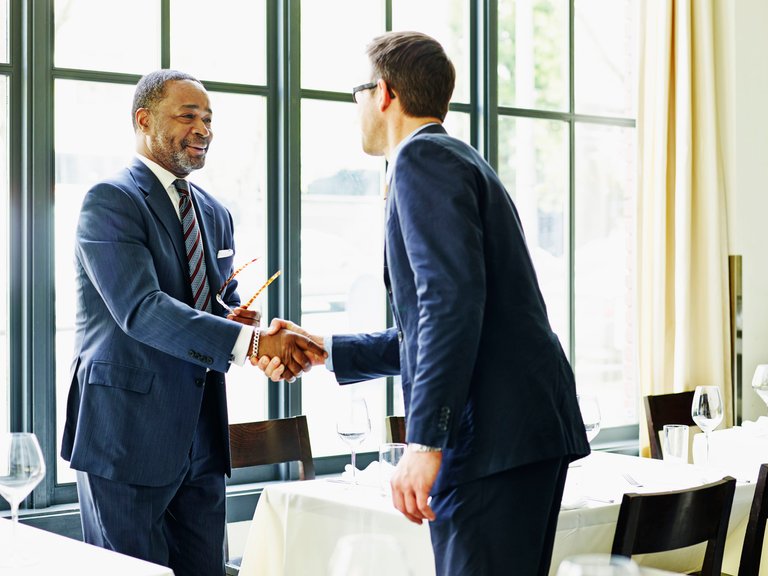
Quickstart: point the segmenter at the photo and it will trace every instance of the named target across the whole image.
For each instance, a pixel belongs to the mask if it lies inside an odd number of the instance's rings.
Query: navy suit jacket
[[[166,191],[153,173],[137,158],[132,165],[113,178],[95,185],[84,198],[76,234],[76,257],[77,307],[75,349],[61,456],[75,469],[117,481],[149,486],[165,486],[178,476],[189,454],[201,406],[204,386],[214,386],[224,473],[229,473],[228,423],[223,372],[228,371],[233,347],[242,326],[224,318],[223,308],[213,299],[213,315],[194,309],[180,221]],[[219,250],[234,249],[232,216],[218,201],[199,188],[191,187],[202,235],[209,283],[212,295],[232,272],[233,255],[218,259]],[[223,297],[232,307],[239,303],[234,280]]]
[[[426,127],[402,147],[396,160],[386,208],[385,279],[397,328],[374,334],[334,336],[332,355],[335,374],[340,384],[400,373],[404,392],[408,441],[443,448],[443,462],[432,492],[533,462],[560,457],[574,460],[590,452],[579,410],[573,374],[556,335],[552,332],[516,208],[494,171],[471,146],[447,135],[441,125]]]

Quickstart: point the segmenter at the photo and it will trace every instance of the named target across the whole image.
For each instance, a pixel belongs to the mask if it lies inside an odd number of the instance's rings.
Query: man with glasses
[[[327,341],[328,361],[341,385],[400,373],[405,401],[408,449],[391,480],[394,505],[412,522],[429,521],[438,576],[547,575],[568,463],[590,453],[578,407],[573,374],[556,335],[552,332],[517,210],[496,174],[473,148],[447,135],[442,125],[454,86],[455,70],[440,44],[423,33],[393,32],[374,39],[367,49],[371,70],[370,81],[352,90],[358,106],[364,151],[388,159],[385,254],[385,280],[396,327],[380,333],[334,336]],[[260,365],[274,379],[280,376],[279,360],[262,358]],[[271,329],[299,328],[289,322],[277,321]]]
[[[258,314],[240,306],[236,280],[230,280],[234,253],[232,216],[218,200],[186,179],[191,172],[203,167],[212,138],[212,112],[207,92],[199,81],[186,73],[163,69],[144,76],[136,86],[132,111],[138,157],[115,177],[96,184],[83,199],[76,236],[77,311],[75,350],[62,453],[76,471],[84,541],[172,568],[177,576],[208,576],[224,574],[225,475],[230,473],[229,438],[224,372],[261,353],[286,357],[291,377],[310,367],[309,354],[323,354],[322,349],[304,336],[286,331],[284,336],[260,333]],[[212,291],[223,285],[222,304]]]

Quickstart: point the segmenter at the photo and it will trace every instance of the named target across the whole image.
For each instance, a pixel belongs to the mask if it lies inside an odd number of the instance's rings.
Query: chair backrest
[[[302,415],[296,417],[235,424],[229,424],[231,463],[233,469],[298,461],[299,480],[310,480],[315,478],[315,471],[306,416]],[[230,557],[228,537],[225,537],[224,547],[225,551],[225,575],[230,576],[238,576],[242,557]]]
[[[386,430],[387,442],[402,443],[406,443],[406,429],[405,418],[402,416],[388,416],[386,419]]]
[[[238,468],[298,461],[299,465],[299,480],[315,479],[315,472],[306,416],[301,415],[294,417],[236,424],[229,425],[232,468]]]
[[[684,490],[643,494],[631,493],[624,495],[620,509],[611,553],[629,557],[633,555],[667,551],[707,542],[701,576],[720,576],[728,525],[735,489],[736,480],[730,476],[716,482]]]
[[[662,459],[662,449],[659,435],[665,424],[686,424],[690,426],[695,426],[691,413],[694,391],[685,391],[687,392],[645,396],[644,401],[650,448],[652,458]]]
[[[740,562],[738,576],[758,576],[760,567],[766,524],[768,517],[768,464],[762,464],[760,468],[747,526],[745,533]]]

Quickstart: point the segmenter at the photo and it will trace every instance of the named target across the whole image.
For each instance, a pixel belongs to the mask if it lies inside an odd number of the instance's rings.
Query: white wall
[[[718,69],[718,95],[721,113],[719,120],[727,201],[730,254],[741,254],[743,267],[743,418],[752,420],[766,413],[766,407],[751,389],[751,378],[757,364],[768,363],[768,112],[768,33],[768,2],[764,0],[715,0],[716,65]]]

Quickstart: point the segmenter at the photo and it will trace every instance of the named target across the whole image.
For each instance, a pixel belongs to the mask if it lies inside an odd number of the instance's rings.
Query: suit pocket
[[[155,376],[154,372],[141,368],[120,365],[104,362],[94,362],[91,368],[88,380],[88,384],[122,389],[144,394],[150,391]]]

